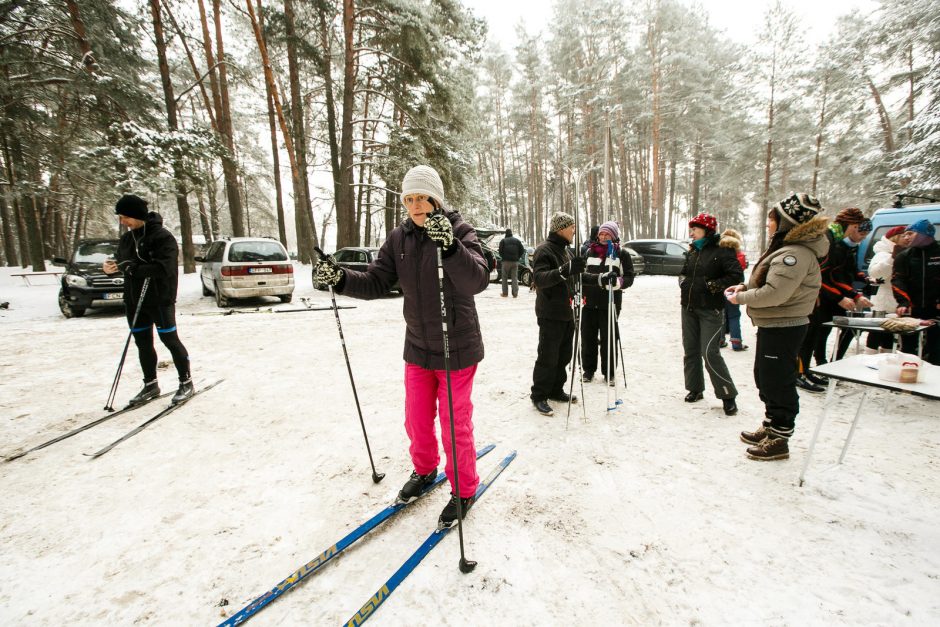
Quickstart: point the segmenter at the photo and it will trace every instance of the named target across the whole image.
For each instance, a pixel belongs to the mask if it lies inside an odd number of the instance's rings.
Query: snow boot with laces
[[[760,461],[768,461],[789,459],[788,438],[776,434],[772,431],[768,430],[766,437],[756,445],[748,448],[746,452],[749,458]]]
[[[432,484],[437,475],[437,470],[435,469],[426,474],[420,474],[416,471],[413,471],[410,477],[398,494],[398,501],[406,503],[411,502],[421,495],[426,487]]]
[[[160,391],[157,380],[144,381],[144,386],[138,394],[131,398],[128,402],[129,407],[142,404],[159,397]]]

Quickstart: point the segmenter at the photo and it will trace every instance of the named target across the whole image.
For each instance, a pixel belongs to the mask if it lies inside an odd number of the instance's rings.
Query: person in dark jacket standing
[[[575,221],[569,214],[559,213],[552,216],[550,223],[550,232],[545,241],[535,249],[532,262],[533,280],[537,290],[535,309],[539,330],[537,359],[533,371],[533,381],[530,397],[537,411],[546,416],[553,416],[553,410],[547,400],[569,403],[569,395],[563,390],[567,377],[566,368],[572,357],[574,330],[574,320],[572,308],[572,297],[575,292],[575,281],[585,269],[585,261],[583,257],[573,255],[568,248],[574,239]]]
[[[501,297],[508,297],[508,283],[511,281],[513,299],[518,296],[518,270],[519,262],[524,256],[526,252],[520,240],[514,237],[510,229],[506,229],[504,238],[499,242],[498,251],[501,258],[501,284],[502,288]]]
[[[321,258],[316,265],[316,280],[347,296],[364,299],[382,298],[397,279],[404,296],[403,310],[406,326],[404,351],[405,409],[405,426],[410,442],[410,453],[414,470],[398,495],[401,501],[413,501],[436,477],[439,460],[438,441],[435,431],[435,414],[440,418],[441,440],[446,456],[445,470],[451,485],[451,498],[439,516],[439,525],[452,526],[459,518],[454,476],[454,458],[459,476],[460,497],[464,514],[472,504],[479,483],[473,432],[471,391],[478,364],[484,358],[484,347],[474,297],[488,286],[489,270],[475,231],[456,211],[445,209],[443,184],[437,171],[427,165],[419,165],[408,171],[403,179],[401,197],[409,216],[389,234],[376,260],[363,272],[339,267],[332,258]],[[444,299],[449,320],[448,333],[449,360],[457,454],[452,453],[451,445],[437,258],[438,246],[442,249]]]
[[[909,315],[926,320],[936,320],[940,315],[940,245],[935,238],[935,227],[928,220],[924,219],[907,226],[907,230],[911,235],[909,247],[899,254],[895,260],[892,281],[894,293],[898,304],[897,315]],[[931,364],[940,365],[940,328],[935,324],[926,330],[925,345],[923,358]],[[916,354],[916,339],[903,337],[902,342],[905,352]]]
[[[733,248],[719,245],[720,237],[717,233],[717,219],[710,214],[701,213],[688,222],[693,241],[680,274],[681,306],[681,320],[684,356],[685,401],[691,403],[702,399],[705,386],[702,362],[707,370],[716,396],[722,400],[725,415],[737,414],[736,398],[737,391],[719,349],[724,323],[724,290],[743,281],[743,273]]]
[[[871,230],[871,223],[858,208],[845,208],[838,212],[834,221],[830,224],[826,234],[829,245],[827,253],[820,262],[822,282],[819,294],[819,303],[810,318],[810,323],[800,352],[802,371],[797,380],[797,386],[808,391],[821,392],[825,389],[821,384],[826,382],[808,373],[811,355],[819,365],[827,363],[826,347],[831,328],[824,325],[838,315],[845,315],[846,311],[853,311],[871,306],[871,302],[853,286],[853,281],[865,279],[858,271],[856,260],[857,247]],[[854,332],[841,332],[835,359],[842,359],[854,336]]]
[[[145,280],[150,279],[135,326],[131,329],[135,342],[144,379],[144,385],[141,391],[128,402],[132,405],[143,403],[161,395],[157,380],[157,354],[154,346],[152,328],[156,327],[158,335],[171,354],[178,374],[179,387],[171,402],[178,403],[193,395],[194,390],[191,378],[189,356],[178,335],[175,317],[175,306],[178,284],[178,245],[175,238],[163,225],[163,219],[159,214],[149,211],[146,201],[135,195],[124,195],[116,203],[115,210],[121,224],[129,229],[120,239],[116,259],[106,261],[103,265],[104,272],[111,275],[123,269],[125,280],[124,297],[125,311],[129,325],[133,321]]]
[[[585,271],[582,276],[584,300],[581,319],[581,360],[583,371],[583,383],[592,381],[598,362],[598,352],[600,352],[601,372],[610,386],[614,384],[613,373],[616,367],[608,369],[608,356],[609,300],[613,300],[615,314],[618,318],[622,304],[622,290],[632,286],[635,274],[630,254],[620,248],[619,228],[615,221],[607,221],[598,228],[597,241],[590,244],[587,254]],[[612,339],[614,362],[616,366],[618,336]]]

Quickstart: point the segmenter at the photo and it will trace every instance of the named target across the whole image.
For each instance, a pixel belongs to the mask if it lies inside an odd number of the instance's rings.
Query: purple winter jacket
[[[363,273],[343,268],[345,278],[338,293],[356,298],[373,299],[384,296],[397,278],[404,296],[403,309],[406,325],[405,343],[403,356],[406,362],[430,370],[442,370],[444,366],[440,300],[438,284],[436,244],[428,238],[424,229],[417,226],[408,218],[392,231],[382,246],[377,259]],[[474,229],[464,222],[457,211],[446,211],[455,233],[455,246],[443,258],[445,305],[451,323],[448,330],[450,370],[459,370],[480,362],[484,356],[484,347],[473,296],[483,291],[489,283],[489,271]]]

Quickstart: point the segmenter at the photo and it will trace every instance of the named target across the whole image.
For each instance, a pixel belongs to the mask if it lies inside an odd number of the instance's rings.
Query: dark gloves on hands
[[[619,287],[619,278],[620,274],[618,270],[614,269],[606,273],[600,274],[598,277],[599,285],[602,287],[606,287],[612,285],[616,288]]]
[[[571,276],[583,273],[586,267],[586,260],[582,257],[575,256],[570,261],[559,268],[559,271],[563,277],[571,277]]]
[[[315,267],[314,276],[316,282],[320,284],[335,287],[341,282],[344,276],[342,269],[336,263],[332,257],[327,256],[320,258]]]
[[[444,250],[449,249],[454,241],[454,236],[452,226],[450,221],[445,214],[441,212],[433,214],[426,219],[424,226],[429,237]]]

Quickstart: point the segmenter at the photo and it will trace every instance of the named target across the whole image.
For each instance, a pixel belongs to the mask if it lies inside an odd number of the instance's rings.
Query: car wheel
[[[530,270],[526,268],[521,268],[519,271],[519,278],[518,276],[519,283],[526,287],[531,286],[532,280],[532,274]]]
[[[227,308],[229,305],[229,300],[227,297],[223,296],[220,288],[217,282],[215,285],[215,297],[216,303],[219,308]]]
[[[201,283],[202,291],[202,295],[205,296],[212,296],[212,292],[208,289],[204,282],[200,279]]]
[[[292,300],[292,294],[287,294],[285,295],[280,295],[279,297],[282,303],[290,303]]]
[[[86,313],[84,309],[74,307],[69,303],[67,298],[61,289],[58,296],[58,303],[61,312],[65,318],[82,317]]]

